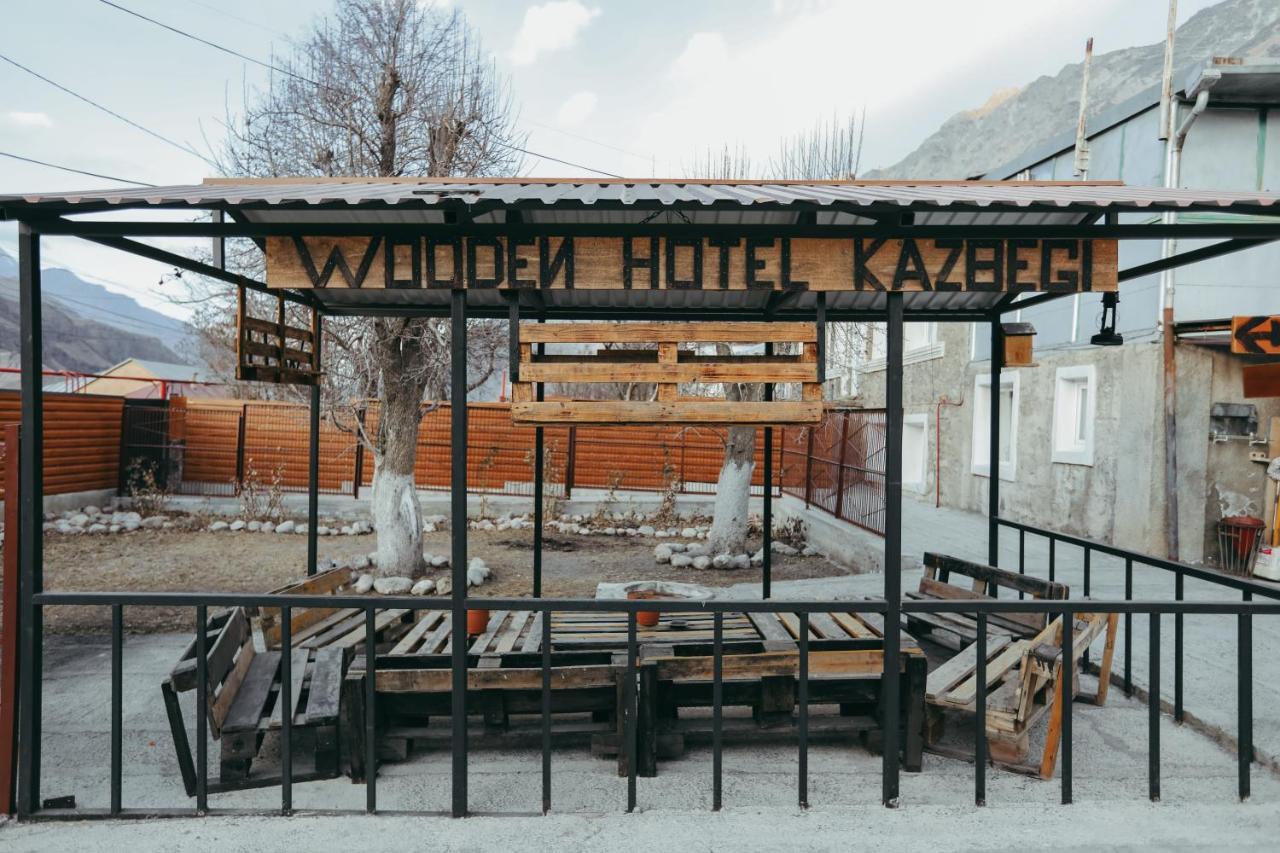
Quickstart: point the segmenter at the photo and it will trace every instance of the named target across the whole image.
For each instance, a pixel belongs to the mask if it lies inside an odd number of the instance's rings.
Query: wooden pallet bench
[[[521,425],[565,424],[813,424],[822,420],[823,398],[819,378],[816,324],[799,322],[698,322],[668,323],[616,322],[612,323],[520,323],[520,362],[512,386],[512,421]],[[545,383],[643,383],[656,385],[656,400],[544,400],[539,392]],[[792,384],[800,386],[799,400],[738,401],[704,396],[681,396],[681,386],[696,388],[725,383]],[[681,345],[716,344],[797,344],[801,352],[794,355],[701,355]],[[533,344],[596,344],[602,347],[594,354],[534,354]],[[637,344],[655,344],[656,349],[609,349],[613,346],[632,347]]]
[[[209,790],[231,790],[280,783],[279,775],[253,774],[253,764],[267,734],[280,731],[284,714],[289,712],[293,727],[293,753],[300,758],[294,781],[335,777],[339,771],[337,728],[344,656],[340,648],[311,649],[295,647],[291,659],[291,708],[285,709],[281,701],[281,651],[256,651],[247,614],[241,607],[211,617],[206,632],[206,707],[196,712],[207,714],[209,731],[221,744],[219,783]],[[199,682],[194,638],[161,686],[185,790],[190,797],[196,794],[197,777],[178,694],[196,689]],[[312,756],[310,769],[305,768],[307,755]]]
[[[1008,769],[1050,778],[1056,765],[1063,701],[1061,616],[1050,619],[1048,614],[990,614],[986,657],[987,704],[986,729],[989,756],[993,762]],[[961,650],[928,675],[926,691],[927,714],[926,737],[932,749],[947,755],[952,751],[940,746],[947,713],[976,714],[977,666],[976,622],[964,615],[944,614],[955,619],[920,621],[924,626],[947,639],[961,638]],[[1060,600],[1066,599],[1070,589],[1064,586],[933,553],[925,555],[926,574],[916,598],[985,599],[995,598],[1000,589]],[[1079,614],[1072,619],[1074,665],[1070,697],[1105,704],[1115,643],[1117,614]],[[1080,659],[1101,634],[1106,633],[1097,692],[1085,695],[1079,688]],[[1030,762],[1030,733],[1047,714],[1051,720],[1039,761]],[[952,573],[974,580],[968,589],[950,583]]]

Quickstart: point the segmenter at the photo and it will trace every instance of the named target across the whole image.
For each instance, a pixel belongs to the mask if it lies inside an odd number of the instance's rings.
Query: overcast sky
[[[1093,35],[1098,53],[1163,39],[1167,0],[792,0],[549,0],[433,0],[464,12],[512,85],[530,150],[593,169],[634,177],[688,177],[695,155],[729,144],[763,167],[781,140],[830,117],[868,111],[862,169],[889,165],[906,155],[955,111],[981,106],[996,89],[1022,85],[1082,58],[1085,39]],[[6,2],[0,53],[183,146],[206,152],[221,139],[224,115],[240,105],[245,90],[266,82],[266,70],[127,15],[96,0]],[[202,159],[107,115],[4,62],[0,66],[0,150],[125,179],[161,184],[195,182],[212,172]],[[284,52],[332,0],[116,0],[119,4],[258,59]],[[170,314],[183,315],[155,286],[164,267],[69,238],[46,240],[46,264],[62,264]],[[0,158],[0,192],[99,188],[113,183]],[[523,169],[530,176],[583,176],[592,172],[531,156]],[[1214,0],[1180,0],[1179,23]],[[13,252],[15,227],[0,223],[0,246]]]

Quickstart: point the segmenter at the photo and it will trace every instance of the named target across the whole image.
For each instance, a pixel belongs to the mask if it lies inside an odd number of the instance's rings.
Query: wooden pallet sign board
[[[267,237],[267,286],[277,289],[438,289],[471,288],[883,291],[1089,292],[1117,290],[1117,242],[1113,239],[957,239],[838,237],[697,237],[467,236],[426,234],[406,237]]]
[[[823,412],[822,389],[818,381],[817,330],[813,323],[774,322],[615,323],[520,324],[520,368],[512,389],[512,416],[514,423],[530,425],[581,424],[808,424],[820,422]],[[536,386],[541,383],[651,383],[657,386],[656,400],[537,400]],[[723,398],[680,396],[680,385],[716,385],[727,382],[759,384],[799,384],[800,400],[735,402]],[[790,343],[799,345],[799,355],[701,355],[679,348],[681,343]],[[533,344],[656,344],[657,350],[600,350],[597,354],[533,356]]]
[[[1233,316],[1231,327],[1231,352],[1238,354],[1261,355],[1280,355],[1280,315]]]
[[[251,316],[252,309],[247,300],[245,290],[240,288],[237,312],[237,362],[236,379],[243,381],[254,381],[278,384],[315,385],[321,377],[320,354],[320,328],[319,313],[309,308],[309,329],[290,324],[284,299],[277,299],[274,318],[269,319]]]

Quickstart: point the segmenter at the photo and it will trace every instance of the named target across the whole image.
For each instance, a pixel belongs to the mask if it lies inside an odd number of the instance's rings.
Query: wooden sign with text
[[[1114,291],[1117,286],[1117,247],[1116,240],[1038,239],[719,237],[474,237],[424,235],[419,237],[267,237],[267,284],[273,288],[455,289],[460,288],[783,290],[1065,292]]]

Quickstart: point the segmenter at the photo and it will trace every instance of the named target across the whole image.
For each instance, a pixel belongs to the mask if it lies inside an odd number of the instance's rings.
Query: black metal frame
[[[217,238],[315,234],[421,234],[424,228],[471,236],[589,235],[748,236],[1035,238],[1224,238],[1215,255],[1280,238],[1280,223],[1258,222],[1120,224],[1113,215],[1099,221],[1094,208],[1081,208],[1080,222],[1055,225],[914,226],[901,212],[930,205],[896,206],[882,222],[850,226],[702,226],[663,224],[590,225],[476,224],[464,216],[456,226],[216,222],[140,222],[67,220],[49,213],[83,213],[106,208],[99,203],[24,209],[19,224],[19,268],[22,400],[20,596],[19,815],[39,817],[41,679],[44,606],[96,604],[113,607],[112,816],[159,815],[153,810],[124,810],[119,802],[119,668],[121,607],[167,604],[196,608],[197,659],[203,667],[207,607],[246,604],[287,608],[311,604],[305,597],[281,595],[43,593],[41,475],[43,449],[41,384],[40,234],[80,237],[255,290],[265,290],[264,283],[137,242],[130,237],[208,236]],[[1160,602],[922,601],[901,600],[902,325],[904,320],[981,321],[992,323],[992,377],[989,546],[992,565],[996,563],[999,526],[1018,526],[999,517],[999,322],[1001,314],[1070,294],[1049,293],[999,299],[989,310],[905,310],[903,292],[885,292],[874,310],[828,311],[821,295],[812,310],[801,311],[767,299],[760,308],[695,311],[548,308],[535,294],[538,318],[665,319],[694,315],[701,319],[777,319],[886,320],[888,326],[885,563],[885,598],[858,604],[858,609],[886,613],[883,683],[885,720],[897,719],[900,616],[910,612],[1053,612],[1174,613],[1178,650],[1175,671],[1181,713],[1181,618],[1184,613],[1237,614],[1241,644],[1241,797],[1248,795],[1250,661],[1247,646],[1253,613],[1280,613],[1280,604],[1186,602],[1181,600],[1181,576],[1203,570],[1177,568],[1179,601]],[[468,316],[502,316],[503,308],[471,309],[464,290],[453,290],[447,306],[324,306],[313,293],[273,291],[325,314],[450,315],[452,327],[452,507],[455,520],[467,517],[465,323]],[[538,599],[486,600],[487,606],[550,610],[610,610],[630,613],[628,673],[634,676],[636,610],[789,611],[806,615],[850,606],[809,602],[722,602],[700,605]],[[318,389],[312,389],[308,505],[308,570],[315,568],[319,415]],[[452,525],[453,621],[458,626],[466,619],[466,521]],[[887,807],[898,804],[900,766],[897,725],[885,725],[881,799]],[[452,815],[467,815],[467,749],[465,725],[454,725]],[[374,689],[373,606],[366,598],[334,598],[325,603],[366,609],[367,725],[373,726]],[[535,595],[541,594],[542,429],[536,431],[535,488]],[[549,666],[544,642],[543,807],[550,808]],[[452,658],[453,719],[465,719],[466,653],[457,643]],[[197,813],[207,813],[205,715],[197,714]],[[1063,800],[1070,801],[1070,702],[1063,703]],[[720,806],[720,678],[716,678],[714,806]],[[291,810],[291,757],[286,750],[282,811]],[[1160,261],[1165,269],[1208,256],[1198,249]],[[381,598],[379,603],[417,609],[429,606],[417,598]],[[985,771],[980,760],[975,770],[975,800],[985,801]],[[376,810],[376,773],[368,773],[367,810]],[[635,806],[635,762],[631,760],[627,807]],[[1167,562],[1125,553],[1130,577],[1134,561],[1155,565]],[[1120,271],[1121,280],[1152,271],[1147,265]],[[375,737],[369,731],[367,765],[373,767]],[[720,623],[717,618],[716,673],[720,673]],[[985,714],[986,690],[980,692],[979,731]],[[801,772],[799,800],[807,803],[805,772]],[[634,725],[625,746],[634,751]],[[801,728],[801,759],[808,744]],[[202,671],[197,690],[206,690]],[[807,643],[801,656],[807,671]],[[877,211],[857,211],[876,219]],[[985,618],[979,634],[985,644]]]

